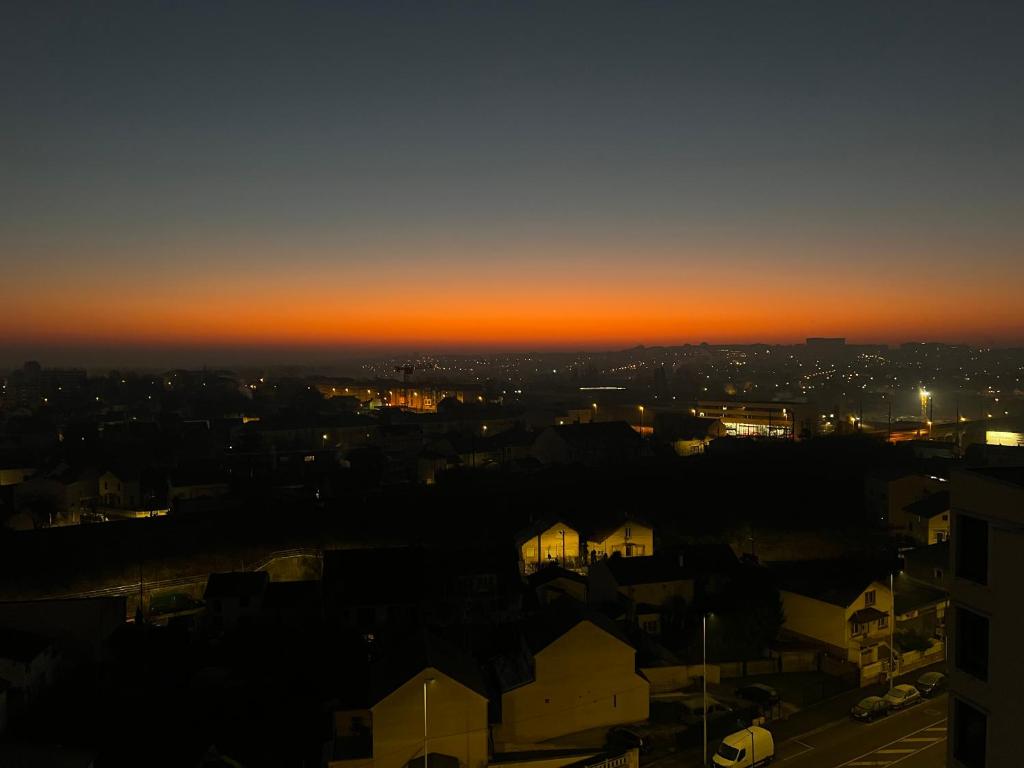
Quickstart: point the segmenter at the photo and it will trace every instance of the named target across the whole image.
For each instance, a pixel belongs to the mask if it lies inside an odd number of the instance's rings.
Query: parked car
[[[758,683],[754,683],[740,688],[734,692],[737,697],[759,705],[765,708],[769,708],[778,704],[781,699],[779,693],[773,688],[767,685]]]
[[[901,709],[918,702],[921,698],[921,694],[914,686],[907,684],[900,684],[895,686],[886,693],[884,697],[889,703],[892,709]]]
[[[649,754],[653,748],[650,738],[641,734],[634,730],[626,727],[614,727],[608,731],[606,742],[608,748],[613,749],[630,749],[635,748],[639,750],[640,754]]]
[[[939,694],[946,689],[946,677],[942,672],[931,671],[921,675],[916,682],[916,687],[922,696],[929,698]]]
[[[682,715],[682,722],[687,723],[696,722],[702,720],[704,715],[704,698],[701,694],[684,697],[681,701]],[[731,707],[709,696],[706,698],[707,704],[707,715],[709,719],[715,716],[733,711]]]
[[[887,700],[878,696],[869,696],[859,701],[851,710],[851,717],[857,720],[868,721],[872,721],[889,713],[891,706]]]
[[[722,741],[717,752],[713,757],[713,765],[731,768],[745,768],[764,765],[774,761],[774,746],[772,734],[768,730],[755,726],[727,735]]]

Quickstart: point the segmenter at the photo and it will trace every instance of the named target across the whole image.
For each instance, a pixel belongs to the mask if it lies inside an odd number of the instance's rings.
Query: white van
[[[754,726],[731,734],[723,739],[718,751],[713,757],[714,765],[732,768],[744,768],[765,765],[773,761],[774,757],[774,746],[772,734],[764,728]]]

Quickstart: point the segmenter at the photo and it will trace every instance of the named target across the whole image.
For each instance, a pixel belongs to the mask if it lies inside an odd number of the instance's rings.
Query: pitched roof
[[[874,582],[887,583],[893,564],[878,562],[866,562],[849,559],[825,559],[769,563],[770,571],[776,578],[780,589],[842,607],[847,607]]]
[[[904,512],[926,518],[931,518],[950,510],[950,495],[948,491],[940,491],[929,495],[921,499],[904,506]]]
[[[543,608],[527,620],[522,628],[526,644],[532,653],[536,654],[562,637],[579,624],[589,622],[626,645],[632,646],[628,638],[615,622],[603,614],[589,608],[576,600],[566,597],[562,597]]]
[[[899,578],[895,585],[895,593],[896,613],[900,615],[945,602],[948,598],[947,593],[943,590],[920,583],[907,578]]]
[[[877,621],[888,616],[888,613],[872,607],[867,607],[853,612],[849,619],[849,623],[857,623],[864,624],[873,621]]]
[[[614,556],[602,561],[620,586],[668,582],[691,579],[708,574],[727,572],[738,565],[734,552],[726,544],[710,544],[686,547],[675,552],[659,553],[653,556],[627,557]]]
[[[254,572],[239,572],[213,573],[209,576],[204,593],[204,600],[216,599],[227,597],[249,597],[263,594],[269,582],[269,576],[266,572],[256,571]]]
[[[521,545],[534,538],[542,534],[551,528],[560,524],[566,527],[566,529],[576,532],[576,528],[568,523],[564,518],[549,516],[545,516],[534,521],[527,527],[517,532],[515,539],[517,544]]]
[[[585,584],[587,583],[587,579],[580,574],[573,571],[568,570],[556,565],[543,566],[526,577],[530,585],[535,588],[542,585],[558,579],[565,579]]]
[[[636,525],[648,528],[653,530],[653,525],[649,522],[635,516],[618,516],[613,519],[606,520],[594,523],[584,531],[586,540],[593,542],[602,542],[609,536],[624,526],[632,525]]]
[[[53,643],[50,639],[38,634],[8,627],[0,627],[0,658],[8,659],[26,663],[30,662],[46,650]]]
[[[461,684],[485,698],[488,694],[479,666],[472,656],[448,641],[430,632],[422,631],[413,634],[391,649],[386,657],[372,666],[370,672],[371,702],[374,706],[424,670],[432,668]]]

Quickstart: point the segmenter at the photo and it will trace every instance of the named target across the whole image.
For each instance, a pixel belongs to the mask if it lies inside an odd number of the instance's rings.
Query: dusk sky
[[[72,2],[6,2],[0,12],[0,346],[28,350],[137,348],[354,349],[568,349],[711,341],[794,341],[810,335],[842,335],[862,342],[919,339],[1020,344],[1024,337],[1024,4],[974,2],[523,2]]]

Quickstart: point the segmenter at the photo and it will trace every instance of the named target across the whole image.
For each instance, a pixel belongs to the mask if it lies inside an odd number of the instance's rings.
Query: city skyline
[[[272,350],[561,350],[697,342],[792,342],[813,334],[889,343],[915,338],[1002,345],[1024,344],[1024,308],[1017,295],[1024,280],[1020,135],[1024,114],[1017,87],[1024,63],[1016,38],[1020,9],[915,2],[879,13],[801,3],[743,10],[678,4],[628,9],[613,4],[351,5],[141,6],[126,3],[90,13],[72,3],[33,3],[10,9],[0,38],[9,108],[4,134],[0,248],[7,256],[0,342],[6,348],[67,349],[98,359],[105,349],[183,349],[202,359],[219,349]]]

